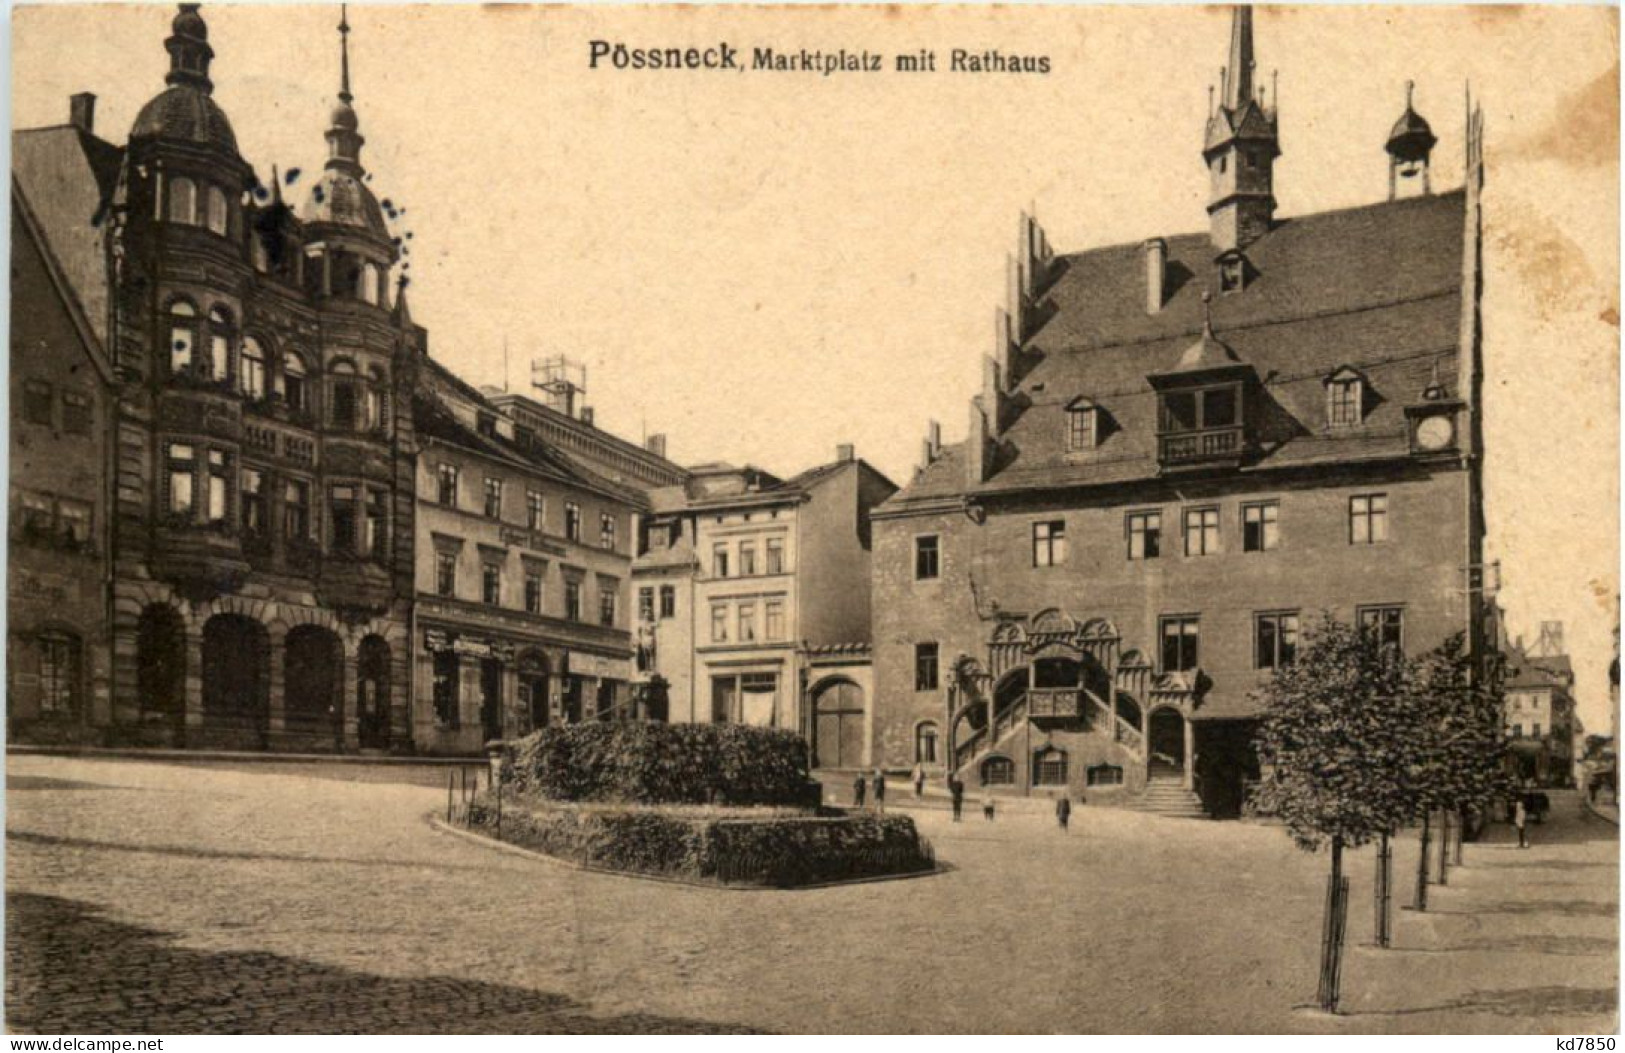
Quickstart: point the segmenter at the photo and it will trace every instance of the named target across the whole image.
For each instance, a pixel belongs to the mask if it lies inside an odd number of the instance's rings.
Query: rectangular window
[[[729,552],[726,544],[716,544],[713,549],[713,576],[717,578],[727,578],[729,574]]]
[[[526,612],[533,614],[541,614],[542,610],[543,586],[543,579],[541,573],[534,571],[526,572],[524,583],[524,603]]]
[[[664,584],[660,589],[660,617],[664,619],[676,617],[676,591],[674,586]]]
[[[265,534],[267,520],[266,511],[265,473],[258,469],[244,469],[241,478],[241,517],[243,533],[251,536]]]
[[[939,646],[935,641],[915,644],[915,691],[933,691],[938,689],[939,681]]]
[[[1359,607],[1358,612],[1358,623],[1373,634],[1380,647],[1385,648],[1403,649],[1403,608],[1397,606]]]
[[[1194,616],[1174,616],[1161,619],[1161,663],[1163,672],[1195,671],[1199,662],[1199,619]]]
[[[53,503],[47,495],[24,492],[21,496],[21,515],[24,528],[30,538],[43,541],[48,539],[53,529],[54,521]]]
[[[581,583],[576,581],[568,581],[565,586],[565,614],[567,619],[573,621],[582,621]]]
[[[614,627],[616,623],[617,609],[617,596],[618,586],[613,582],[600,579],[598,586],[598,591],[600,603],[599,616],[600,625],[604,627]]]
[[[1536,722],[1531,725],[1531,737],[1538,738],[1542,735],[1542,725],[1538,722]]]
[[[229,481],[231,469],[231,457],[226,451],[211,449],[208,453],[207,519],[212,523],[226,523],[229,517]]]
[[[616,521],[613,515],[601,512],[600,521],[600,547],[607,551],[614,551],[616,547],[617,536]]]
[[[765,638],[770,641],[778,641],[784,639],[785,634],[784,613],[784,604],[779,601],[768,601],[765,605]]]
[[[188,516],[194,511],[195,459],[194,447],[188,444],[172,443],[167,446],[166,459],[168,486],[168,508],[171,514],[178,516]]]
[[[1278,501],[1243,505],[1243,547],[1245,552],[1256,552],[1272,550],[1277,547],[1279,506]]]
[[[1064,564],[1066,559],[1066,545],[1065,522],[1060,520],[1032,523],[1032,558],[1034,567],[1054,566]]]
[[[1387,496],[1383,494],[1354,495],[1350,501],[1350,543],[1355,544],[1373,544],[1385,542],[1388,537],[1388,521]]]
[[[1186,510],[1183,515],[1184,535],[1184,551],[1186,556],[1203,556],[1219,553],[1219,510],[1214,508]]]
[[[330,410],[334,427],[346,431],[353,431],[357,429],[358,413],[358,403],[356,387],[353,381],[334,381],[331,390],[332,397]]]
[[[568,501],[565,506],[565,528],[566,538],[571,541],[577,542],[581,541],[581,510],[578,504]]]
[[[940,568],[939,538],[935,535],[915,537],[915,580],[932,580],[939,578]]]
[[[438,503],[444,507],[455,508],[458,502],[458,485],[459,471],[456,465],[442,464],[438,466]]]
[[[1514,723],[1512,726],[1512,737],[1517,738],[1522,738],[1522,727],[1521,723]]]
[[[1273,669],[1282,667],[1294,658],[1298,639],[1299,619],[1297,612],[1276,612],[1257,615],[1255,619],[1255,667],[1259,669]]]
[[[63,405],[63,429],[66,434],[89,435],[92,427],[91,408],[91,401],[86,395],[72,392],[65,392],[62,397]]]
[[[170,353],[170,372],[172,376],[185,376],[191,373],[193,363],[194,331],[189,325],[174,325],[170,331],[171,344]]]
[[[436,593],[443,597],[454,597],[456,590],[456,554],[445,552],[438,552],[436,556]]]
[[[728,641],[728,622],[726,606],[718,604],[711,607],[711,641],[719,643]]]
[[[388,496],[386,491],[379,489],[369,489],[367,493],[364,527],[363,550],[367,556],[383,556],[387,550],[386,541],[387,506]]]
[[[756,576],[756,551],[754,543],[749,541],[742,541],[739,545],[739,574],[745,577]]]
[[[1161,511],[1129,513],[1125,520],[1128,539],[1128,560],[1146,560],[1160,558]]]
[[[30,380],[25,383],[24,388],[23,408],[25,420],[30,423],[50,426],[53,422],[53,390],[50,384],[43,381]]]
[[[756,640],[756,608],[754,603],[741,603],[738,609],[738,633],[740,642],[751,642]]]
[[[529,531],[544,532],[545,503],[543,494],[537,491],[527,491],[526,498],[526,524]]]
[[[499,606],[501,602],[501,569],[499,565],[494,563],[482,563],[482,603],[493,606]]]
[[[1331,382],[1328,386],[1328,420],[1331,427],[1347,427],[1360,423],[1361,382],[1356,379],[1344,379]]]
[[[328,518],[331,532],[331,551],[337,553],[352,554],[356,553],[356,488],[348,485],[334,485],[330,489]]]
[[[365,419],[363,423],[365,427],[377,431],[384,431],[387,427],[385,394],[379,387],[367,387],[365,395]]]
[[[91,520],[91,507],[87,503],[65,499],[57,501],[57,524],[61,539],[69,545],[78,545],[90,540]]]
[[[308,539],[310,532],[310,483],[299,480],[288,480],[285,485],[283,507],[283,531],[284,539],[290,541],[302,541]]]
[[[1096,444],[1096,410],[1091,407],[1076,407],[1068,410],[1068,450],[1079,451],[1093,448]]]
[[[496,519],[501,519],[503,488],[503,480],[496,478],[486,477],[484,481],[484,494],[483,513],[487,518]]]
[[[63,634],[47,633],[38,637],[39,661],[40,708],[43,713],[63,714],[71,713],[74,708],[75,686],[79,677],[78,664],[78,640]]]
[[[777,538],[768,538],[765,543],[765,573],[769,575],[777,575],[785,572],[783,539]]]
[[[655,600],[653,587],[641,587],[638,592],[638,613],[640,621],[647,622],[655,620]]]

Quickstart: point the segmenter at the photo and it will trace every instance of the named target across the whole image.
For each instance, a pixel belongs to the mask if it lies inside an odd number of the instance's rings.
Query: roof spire
[[[1253,82],[1254,62],[1252,20],[1252,9],[1250,5],[1242,5],[1233,9],[1232,31],[1228,67],[1229,74],[1224,101],[1226,108],[1235,111],[1254,99]]]
[[[341,20],[338,26],[341,45],[341,82],[337,103],[331,113],[330,126],[326,134],[329,145],[329,156],[326,167],[347,169],[359,176],[363,171],[359,160],[360,150],[365,140],[358,131],[358,117],[352,105],[353,96],[350,89],[350,78],[348,44],[350,29],[347,19],[347,4],[341,4]]]
[[[337,98],[348,105],[353,99],[350,89],[350,83],[348,49],[348,36],[350,28],[347,22],[347,4],[341,4],[341,20],[338,27],[341,38],[341,88]]]
[[[197,3],[179,3],[177,14],[172,23],[172,35],[164,42],[171,59],[171,67],[165,83],[175,86],[186,86],[200,89],[206,94],[212,92],[212,84],[208,76],[210,62],[215,55],[207,40],[207,26],[198,11],[201,5]]]

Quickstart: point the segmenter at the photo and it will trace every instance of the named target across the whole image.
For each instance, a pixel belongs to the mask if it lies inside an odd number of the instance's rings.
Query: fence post
[[[453,820],[455,777],[454,773],[448,770],[448,786],[447,809],[447,816],[446,820],[449,825]]]
[[[1386,948],[1391,944],[1391,894],[1392,848],[1389,836],[1385,833],[1380,839],[1376,862],[1376,892],[1375,896],[1376,914],[1376,942],[1379,947]]]

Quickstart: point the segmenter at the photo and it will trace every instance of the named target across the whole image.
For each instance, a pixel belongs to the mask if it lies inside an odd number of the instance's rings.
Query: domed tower
[[[1389,200],[1426,195],[1431,192],[1430,173],[1431,150],[1438,143],[1429,123],[1413,109],[1414,82],[1406,81],[1406,109],[1393,126],[1385,146],[1389,159]]]
[[[350,29],[345,11],[338,27],[341,40],[341,87],[325,135],[330,153],[323,170],[299,211],[306,235],[305,285],[308,292],[319,298],[346,299],[387,308],[389,271],[397,256],[380,204],[367,185],[359,154],[366,139],[361,135],[350,86],[348,39]]]

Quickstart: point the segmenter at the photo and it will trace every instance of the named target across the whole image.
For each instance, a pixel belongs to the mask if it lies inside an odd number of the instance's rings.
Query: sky
[[[750,462],[785,475],[830,459],[843,442],[902,485],[911,477],[928,420],[941,420],[946,441],[961,440],[1022,209],[1034,209],[1058,252],[1206,229],[1201,127],[1229,38],[1227,8],[431,7],[351,5],[353,86],[374,191],[406,210],[413,318],[429,328],[431,353],[473,382],[526,390],[531,358],[562,353],[583,362],[598,424],[631,440],[664,432],[674,460]],[[1459,186],[1466,85],[1486,114],[1487,542],[1512,633],[1535,638],[1542,620],[1564,621],[1586,726],[1605,729],[1618,577],[1618,12],[1606,7],[1338,7],[1259,8],[1255,21],[1259,80],[1278,76],[1282,155],[1275,168],[1281,216],[1380,201],[1387,193],[1385,138],[1414,79],[1416,105],[1441,139],[1434,156],[1434,187]],[[242,153],[267,180],[272,164],[304,173],[288,192],[297,201],[326,154],[322,136],[338,85],[338,6],[207,6],[217,99],[232,120]],[[13,118],[18,128],[63,122],[71,92],[97,93],[99,134],[121,142],[141,105],[164,87],[169,6],[19,7],[13,22]],[[900,54],[935,49],[941,73],[837,74],[590,69],[591,41],[639,47],[764,47]],[[1048,75],[946,72],[952,49],[1050,57]]]

